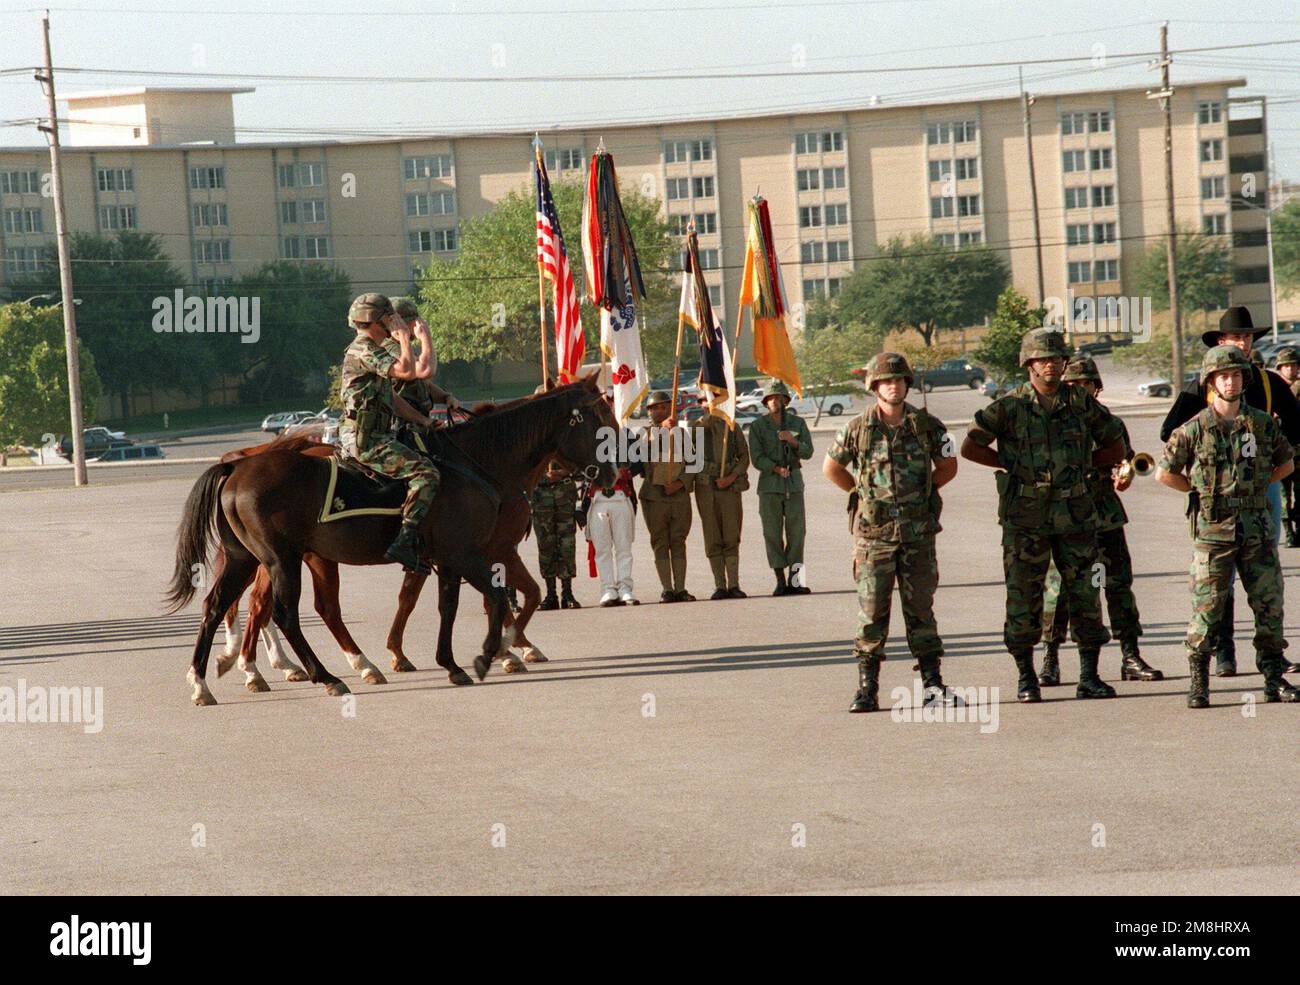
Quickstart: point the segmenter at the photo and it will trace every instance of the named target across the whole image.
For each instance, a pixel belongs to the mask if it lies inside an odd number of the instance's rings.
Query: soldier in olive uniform
[[[1286,534],[1286,546],[1292,548],[1300,546],[1300,502],[1298,502],[1295,487],[1296,475],[1294,473],[1282,481],[1284,527]],[[1276,360],[1276,371],[1289,386],[1294,396],[1300,399],[1300,348],[1293,346],[1287,346],[1279,350]],[[1300,463],[1300,448],[1297,448],[1297,462]]]
[[[996,469],[1007,600],[1004,639],[1019,671],[1018,700],[1033,703],[1042,700],[1032,655],[1041,635],[1044,582],[1050,559],[1056,561],[1070,606],[1072,636],[1078,646],[1080,666],[1077,698],[1112,698],[1116,691],[1098,677],[1099,650],[1110,638],[1102,621],[1099,588],[1095,578],[1098,561],[1095,500],[1085,477],[1091,467],[1108,470],[1123,459],[1122,429],[1117,419],[1080,387],[1061,385],[1068,355],[1062,334],[1045,328],[1027,332],[1021,346],[1019,365],[1027,367],[1030,380],[977,412],[960,451],[964,458]]]
[[[866,384],[876,401],[839,430],[823,464],[824,475],[851,496],[851,525],[855,540],[853,567],[860,607],[854,650],[858,666],[858,689],[849,711],[857,713],[878,710],[878,674],[885,653],[894,583],[898,584],[909,649],[920,667],[927,702],[950,699],[939,672],[943,650],[933,611],[933,599],[939,583],[935,542],[942,505],[938,490],[956,475],[957,460],[943,424],[931,414],[904,402],[914,376],[904,356],[884,351],[867,366]]]
[[[572,581],[576,574],[575,552],[576,548],[578,489],[572,471],[557,460],[552,460],[534,490],[531,497],[532,523],[537,542],[540,572],[546,584],[546,594],[539,607],[544,610],[581,608],[572,591]],[[560,595],[555,594],[557,577],[561,584]]]
[[[703,531],[706,551],[715,583],[712,600],[747,597],[739,585],[739,550],[743,518],[742,492],[749,488],[748,472],[750,461],[748,444],[740,427],[729,428],[726,418],[707,412],[691,424],[697,441],[702,443],[702,471],[695,477],[694,489]],[[721,461],[724,443],[726,447],[726,463]]]
[[[1176,428],[1167,443],[1156,474],[1160,483],[1189,495],[1188,511],[1195,554],[1189,575],[1193,608],[1186,641],[1191,679],[1187,704],[1189,708],[1208,708],[1209,663],[1214,651],[1216,631],[1227,603],[1234,568],[1239,575],[1255,617],[1256,665],[1264,677],[1265,701],[1300,701],[1300,692],[1284,679],[1283,582],[1267,496],[1268,487],[1294,470],[1294,451],[1274,417],[1244,403],[1243,377],[1253,371],[1248,356],[1233,346],[1212,348],[1203,359],[1200,379],[1212,392],[1211,403],[1192,420]]]
[[[401,563],[405,569],[426,575],[432,572],[419,558],[418,528],[437,492],[441,474],[427,458],[398,441],[391,431],[394,415],[415,425],[427,425],[429,421],[393,392],[393,380],[412,381],[424,378],[428,373],[430,347],[425,334],[425,349],[418,359],[411,353],[410,332],[385,295],[364,293],[353,301],[347,316],[357,335],[344,354],[340,388],[343,413],[338,432],[342,452],[378,474],[406,481],[408,490],[398,536],[385,552],[385,558]],[[395,357],[381,345],[389,334],[398,342],[399,355]]]
[[[1132,564],[1124,529],[1129,519],[1117,494],[1130,487],[1133,477],[1132,466],[1120,465],[1113,477],[1110,470],[1090,468],[1086,480],[1092,489],[1098,516],[1097,543],[1104,576],[1104,591],[1110,631],[1121,642],[1121,680],[1163,680],[1163,673],[1149,666],[1141,657],[1137,639],[1143,633],[1133,588]],[[1045,596],[1043,622],[1045,654],[1039,681],[1041,686],[1054,686],[1060,683],[1058,652],[1060,643],[1064,641],[1070,617],[1068,601],[1060,597],[1061,578],[1053,565],[1049,572]],[[1099,372],[1091,357],[1079,357],[1069,363],[1062,379],[1067,385],[1083,387],[1095,399],[1104,387]],[[1117,419],[1122,433],[1125,463],[1130,463],[1135,455],[1125,425]]]
[[[444,403],[450,411],[460,406],[459,401],[447,391],[433,382],[432,376],[436,369],[436,355],[430,343],[427,328],[413,299],[406,297],[392,299],[394,310],[409,325],[413,327],[422,352],[427,349],[429,355],[428,378],[413,380],[396,380],[393,385],[394,392],[424,418],[432,418],[435,403]],[[403,422],[398,429],[398,438],[403,444],[429,455],[428,428]],[[391,337],[382,343],[385,349],[397,359],[400,355],[400,345]]]
[[[803,570],[805,534],[804,485],[800,463],[812,457],[813,449],[810,431],[801,417],[787,408],[791,393],[784,382],[772,378],[764,387],[761,398],[768,412],[750,425],[749,440],[752,461],[759,473],[758,492],[760,513],[768,562],[776,577],[774,596],[810,593]]]
[[[686,470],[682,448],[675,450],[675,460],[647,462],[638,493],[655,558],[655,566],[662,585],[661,602],[667,603],[695,601],[695,597],[685,589],[686,541],[692,522],[690,493],[695,477]],[[672,399],[666,391],[653,391],[646,404],[651,422],[641,440],[655,440],[659,448],[665,448],[673,435],[668,426],[672,413]]]

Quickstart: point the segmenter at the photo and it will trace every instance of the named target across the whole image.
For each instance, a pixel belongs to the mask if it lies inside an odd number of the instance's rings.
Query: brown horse
[[[262,563],[271,581],[274,621],[300,659],[309,679],[337,697],[349,690],[320,663],[301,631],[298,615],[303,555],[309,552],[340,564],[380,564],[399,520],[394,516],[361,515],[328,523],[319,522],[328,484],[330,464],[300,453],[311,439],[293,437],[275,442],[265,453],[213,466],[195,483],[183,511],[174,573],[167,597],[174,612],[195,595],[194,573],[207,564],[210,539],[219,537],[220,546],[188,675],[196,705],[216,703],[205,681],[207,661],[216,627]],[[462,577],[489,600],[489,630],[474,666],[481,680],[501,646],[506,601],[504,588],[496,583],[485,553],[498,524],[502,495],[490,489],[522,488],[526,478],[552,453],[601,481],[612,481],[611,465],[598,454],[604,429],[614,427],[613,417],[590,377],[451,429],[464,434],[453,444],[463,461],[447,455],[440,492],[419,530],[423,556],[439,567],[441,624],[436,658],[454,684],[473,683],[452,657],[451,640]]]

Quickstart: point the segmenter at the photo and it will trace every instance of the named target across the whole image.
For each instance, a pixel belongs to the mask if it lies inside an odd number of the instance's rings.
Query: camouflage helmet
[[[1289,364],[1300,364],[1300,348],[1293,346],[1285,346],[1279,350],[1274,364],[1278,367]]]
[[[1200,375],[1200,382],[1205,385],[1213,374],[1220,371],[1238,369],[1244,373],[1250,373],[1253,368],[1248,356],[1235,345],[1220,345],[1212,348],[1207,352],[1203,359]]]
[[[409,297],[404,296],[392,299],[392,305],[395,312],[404,320],[409,321],[419,317],[419,310],[415,301]]]
[[[1027,366],[1028,362],[1034,359],[1059,357],[1068,360],[1069,354],[1063,335],[1058,329],[1038,328],[1026,333],[1022,340],[1018,362],[1021,367]]]
[[[367,293],[359,296],[353,300],[348,312],[348,321],[354,325],[380,320],[394,310],[392,303],[387,296],[377,293]]]
[[[660,404],[670,404],[672,399],[669,393],[663,390],[655,390],[648,395],[645,406],[648,408]]]
[[[865,385],[868,390],[873,390],[876,383],[891,379],[903,378],[910,388],[913,384],[913,374],[911,368],[906,359],[901,353],[885,351],[880,353],[869,361],[866,367]]]
[[[1096,383],[1099,392],[1102,388],[1102,379],[1098,369],[1093,359],[1087,356],[1077,356],[1070,360],[1062,377],[1063,382],[1091,381]]]
[[[791,394],[789,389],[785,383],[781,380],[773,378],[768,380],[764,385],[761,394],[761,401],[765,404],[770,397],[777,396],[785,397],[787,404],[791,398]]]

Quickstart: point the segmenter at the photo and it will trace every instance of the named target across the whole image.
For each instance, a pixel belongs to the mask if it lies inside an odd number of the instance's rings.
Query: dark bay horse
[[[271,583],[273,619],[301,661],[309,679],[336,697],[349,689],[320,663],[301,631],[298,614],[302,558],[307,552],[341,564],[381,564],[400,518],[393,516],[358,516],[327,523],[318,522],[329,479],[329,462],[300,453],[311,439],[296,436],[274,442],[265,453],[210,467],[195,484],[183,511],[174,574],[167,598],[175,612],[195,595],[194,573],[207,564],[211,540],[219,539],[220,546],[188,675],[196,705],[216,703],[205,681],[208,656],[218,623],[254,576],[258,563],[265,567]],[[613,417],[590,377],[457,426],[463,463],[499,487],[520,486],[548,455],[556,455],[600,481],[612,481],[612,468],[597,455],[604,428],[614,427]],[[475,665],[481,679],[501,645],[506,601],[504,587],[495,583],[486,552],[498,522],[501,496],[485,490],[482,479],[444,467],[442,487],[420,529],[422,554],[439,568],[441,621],[436,659],[456,685],[472,682],[451,656],[451,639],[462,577],[489,600],[489,631]]]

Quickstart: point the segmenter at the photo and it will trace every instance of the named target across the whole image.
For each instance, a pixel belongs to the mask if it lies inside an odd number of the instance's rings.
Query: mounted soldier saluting
[[[406,570],[429,575],[430,569],[419,560],[418,527],[434,499],[440,483],[440,473],[430,461],[392,435],[394,416],[426,428],[431,423],[428,415],[420,413],[394,392],[394,381],[421,381],[429,376],[431,347],[426,328],[421,337],[422,348],[418,358],[412,353],[410,330],[394,309],[389,297],[371,292],[354,299],[347,316],[357,335],[344,354],[339,395],[344,409],[338,435],[343,454],[382,476],[406,481],[408,492],[403,506],[400,533],[384,553],[388,560],[401,563]],[[399,347],[396,357],[384,345],[389,337]]]

